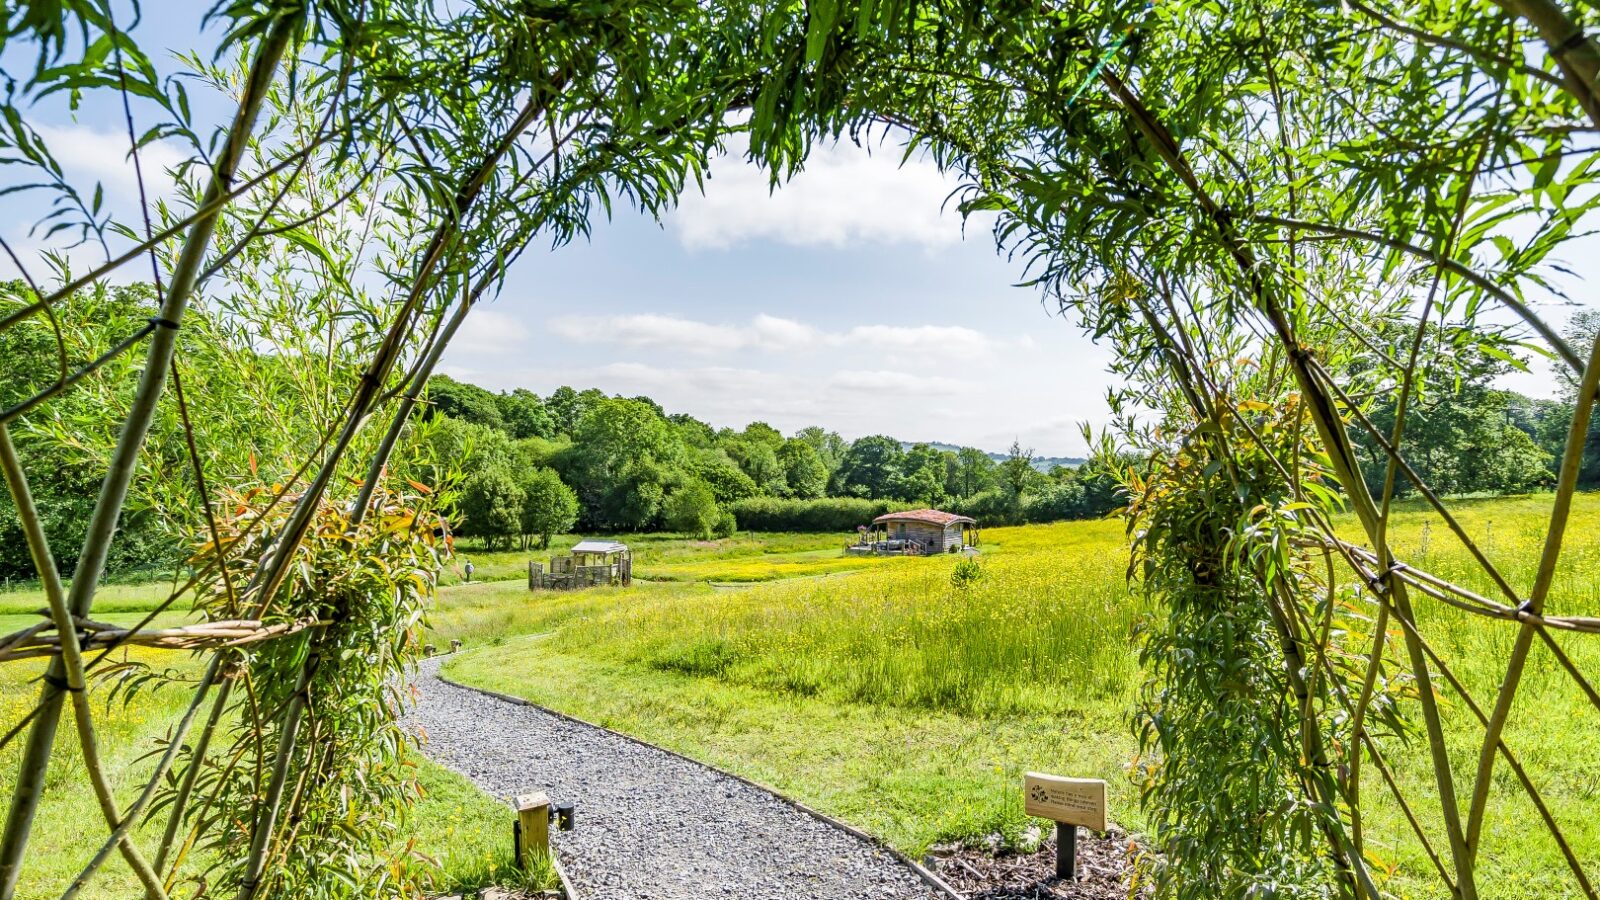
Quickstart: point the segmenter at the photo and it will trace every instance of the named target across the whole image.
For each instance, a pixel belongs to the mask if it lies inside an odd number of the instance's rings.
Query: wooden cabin
[[[921,509],[884,514],[874,519],[870,527],[862,526],[858,543],[846,548],[849,553],[879,555],[921,555],[958,552],[976,546],[978,539],[977,521],[969,517],[932,509]]]
[[[631,585],[631,551],[626,544],[612,541],[584,540],[575,545],[569,553],[554,555],[550,558],[548,572],[544,564],[530,560],[528,564],[528,589],[571,589],[607,585]]]

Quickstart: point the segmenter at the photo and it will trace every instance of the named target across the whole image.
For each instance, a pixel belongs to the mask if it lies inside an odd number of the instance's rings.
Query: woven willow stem
[[[297,547],[310,523],[311,516],[334,473],[335,467],[364,421],[397,359],[413,314],[433,285],[433,272],[444,258],[451,239],[459,235],[463,219],[517,140],[545,110],[554,96],[534,96],[524,105],[509,128],[460,188],[448,215],[435,232],[419,263],[408,296],[383,343],[364,376],[344,429],[324,465],[284,527],[265,577],[256,585],[260,604],[274,595],[288,571],[292,548]],[[293,697],[285,711],[270,782],[260,815],[253,824],[250,850],[241,879],[239,900],[248,900],[255,895],[267,859],[305,706],[306,694],[312,675],[323,660],[318,641],[315,637],[300,674]],[[366,503],[353,509],[350,525],[354,528],[364,516]]]
[[[168,738],[168,746],[144,785],[139,796],[107,840],[86,865],[69,890],[62,895],[62,900],[70,900],[77,895],[81,886],[104,862],[110,851],[140,821],[173,762],[198,710],[205,700],[219,664],[220,655],[214,655],[208,666],[208,670],[184,714],[173,728]]]
[[[1539,813],[1547,829],[1574,875],[1585,897],[1596,900],[1597,894],[1549,807],[1516,756],[1503,739],[1497,742],[1498,750],[1517,777],[1525,792]],[[1421,644],[1432,663],[1460,697],[1482,726],[1487,727],[1488,717],[1446,663],[1421,635],[1414,622],[1405,617],[1396,615],[1405,630]]]
[[[1584,368],[1583,361],[1551,326],[1513,295],[1480,273],[1454,259],[1441,259],[1437,254],[1420,247],[1373,232],[1333,225],[1252,213],[1249,218],[1256,222],[1297,231],[1306,231],[1364,241],[1398,251],[1434,264],[1468,282],[1514,312],[1539,334],[1576,374],[1581,374]]]
[[[1406,473],[1416,489],[1441,517],[1483,571],[1512,603],[1520,605],[1522,601],[1515,589],[1470,536],[1453,513],[1428,483],[1404,458],[1397,446],[1390,443],[1388,439],[1339,385],[1335,377],[1314,360],[1308,360],[1306,365],[1350,412],[1355,420],[1381,448],[1390,460]],[[1394,561],[1387,547],[1381,547],[1378,552],[1385,560],[1380,570],[1386,570]]]
[[[1099,76],[1171,170],[1180,179],[1217,230],[1227,252],[1245,278],[1254,302],[1268,321],[1284,351],[1333,468],[1370,539],[1379,532],[1380,522],[1375,504],[1367,490],[1334,402],[1311,372],[1305,354],[1275,297],[1261,276],[1261,268],[1253,252],[1233,228],[1231,220],[1200,183],[1171,134],[1108,65]],[[1435,777],[1457,877],[1457,890],[1462,900],[1477,900],[1477,891],[1455,795],[1454,778],[1428,664],[1420,646],[1408,636],[1407,646],[1428,734]],[[1397,608],[1409,616],[1410,607],[1403,583],[1396,581],[1392,589]],[[1353,870],[1365,875],[1365,866],[1359,857],[1346,851]]]
[[[213,210],[193,222],[178,261],[168,293],[157,315],[172,326],[157,329],[152,336],[146,362],[92,514],[66,607],[73,615],[86,616],[90,610],[141,449],[155,413],[177,345],[177,324],[181,321],[222,205],[216,201],[227,193],[270,84],[300,19],[290,14],[278,20],[257,51],[244,92],[201,204]],[[55,686],[65,678],[65,667],[59,656],[51,662],[40,702],[41,712],[32,727],[0,848],[0,900],[11,900],[42,791],[61,710],[62,691]],[[132,812],[117,830],[125,833],[134,816]],[[98,860],[85,870],[86,877],[99,865]]]
[[[105,776],[87,694],[83,661],[72,619],[68,611],[62,582],[34,503],[25,473],[19,461],[7,426],[0,422],[0,468],[10,489],[33,563],[40,576],[52,619],[59,634],[61,661],[66,671],[66,687],[73,700],[74,719],[83,755],[83,761],[98,803],[109,828],[116,828],[120,817],[110,786]],[[155,872],[132,842],[125,839],[118,846],[128,864],[145,886],[148,895],[153,898],[166,897]]]
[[[1443,267],[1436,264],[1427,297],[1417,324],[1403,371],[1401,388],[1396,402],[1395,419],[1388,443],[1398,451],[1403,442],[1421,349],[1425,341],[1427,323],[1434,307],[1443,278]],[[1351,732],[1355,740],[1372,747],[1376,761],[1376,745],[1365,732],[1365,717],[1373,697],[1386,646],[1389,605],[1381,603],[1361,691],[1352,716]],[[1394,560],[1387,558],[1390,514],[1399,472],[1404,459],[1395,451],[1386,461],[1379,511],[1379,529],[1376,545],[1380,548],[1380,570],[1387,570]],[[1486,134],[1474,163],[1473,174],[1460,191],[1450,233],[1437,256],[1440,260],[1449,258],[1462,226],[1473,187],[1485,161],[1490,143]],[[1360,802],[1362,753],[1351,753],[1349,781],[1349,808],[1357,853],[1364,853],[1362,810]],[[1430,844],[1429,853],[1445,880],[1449,880]]]
[[[1580,383],[1562,461],[1551,519],[1534,585],[1526,604],[1528,611],[1536,615],[1542,614],[1561,553],[1565,531],[1569,521],[1573,496],[1582,464],[1592,411],[1600,385],[1600,334],[1597,334],[1586,369]],[[1495,751],[1506,725],[1536,633],[1536,625],[1526,622],[1519,630],[1480,750],[1477,774],[1469,810],[1467,833],[1470,854],[1477,853],[1496,755]]]
[[[1571,19],[1561,7],[1552,0],[1495,0],[1496,4],[1511,15],[1526,20],[1538,30],[1562,72],[1565,89],[1577,100],[1591,119],[1600,125],[1600,49],[1593,39],[1586,37],[1582,24]]]
[[[211,740],[225,711],[233,682],[225,680],[218,690],[208,717],[193,746],[188,767],[184,771],[177,791],[168,813],[168,821],[156,854],[154,865],[159,870],[164,869],[193,791]]]

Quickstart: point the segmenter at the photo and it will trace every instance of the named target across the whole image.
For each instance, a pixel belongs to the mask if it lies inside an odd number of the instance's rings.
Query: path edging
[[[613,729],[541,705],[527,699],[459,682],[443,675],[442,663],[434,676],[446,684],[517,705],[529,707],[563,720],[605,732],[646,748],[660,752],[712,771],[770,795],[793,808],[823,823],[852,835],[885,852],[914,871],[921,880],[951,900],[969,900],[936,874],[906,854],[861,829],[832,817],[755,780],[724,770],[670,749]],[[569,900],[581,900],[575,890],[568,894]],[[558,865],[557,870],[563,882],[569,882]],[[446,653],[433,658],[455,655]]]

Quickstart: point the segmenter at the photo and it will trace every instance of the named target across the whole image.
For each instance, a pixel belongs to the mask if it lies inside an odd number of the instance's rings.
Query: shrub
[[[960,560],[952,570],[950,579],[952,586],[958,589],[968,588],[983,578],[985,574],[981,566],[973,559],[968,558]]]
[[[728,507],[735,517],[738,529],[759,531],[800,532],[851,531],[887,512],[913,508],[910,504],[896,501],[853,498],[827,498],[806,500],[758,497],[733,502]]]
[[[728,511],[723,511],[720,516],[715,527],[714,536],[718,538],[723,538],[730,537],[738,530],[738,523],[733,513]]]
[[[665,524],[670,530],[705,539],[711,538],[720,523],[722,512],[718,507],[712,491],[703,481],[691,480],[672,494],[666,501],[664,508]]]
[[[1021,505],[1017,497],[1002,488],[991,488],[969,497],[963,498],[953,503],[950,511],[969,516],[986,526],[996,526],[1021,524],[1023,520]]]
[[[537,536],[540,549],[548,548],[552,534],[568,532],[576,522],[579,506],[576,493],[562,481],[554,470],[547,468],[534,468],[526,471],[521,484],[524,496],[520,520],[525,550],[528,542]]]

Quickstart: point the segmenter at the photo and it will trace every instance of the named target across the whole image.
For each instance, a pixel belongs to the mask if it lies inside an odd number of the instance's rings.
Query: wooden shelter
[[[976,546],[978,539],[977,521],[969,517],[933,509],[919,509],[885,514],[874,519],[870,527],[862,526],[858,543],[846,548],[848,553],[880,555],[923,555],[949,552],[953,553]]]
[[[571,589],[607,585],[631,585],[631,551],[626,544],[614,541],[584,540],[575,545],[569,553],[554,555],[549,559],[549,571],[545,570],[544,564],[530,560],[528,564],[528,589]]]

